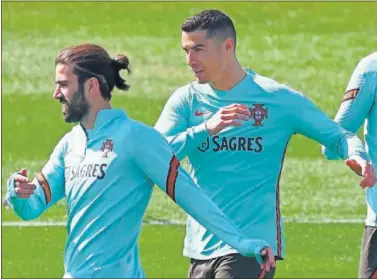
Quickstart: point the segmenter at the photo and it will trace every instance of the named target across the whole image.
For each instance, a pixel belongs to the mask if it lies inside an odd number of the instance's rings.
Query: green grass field
[[[132,87],[128,93],[115,92],[112,106],[126,109],[130,116],[151,125],[155,122],[167,98],[176,88],[189,82],[193,77],[185,62],[184,54],[180,46],[180,24],[191,15],[205,8],[220,8],[233,17],[238,33],[238,57],[242,64],[303,92],[330,116],[334,115],[342,97],[342,93],[358,60],[376,49],[375,27],[377,23],[375,3],[323,3],[274,2],[262,3],[171,3],[167,2],[129,3],[99,2],[93,3],[53,2],[2,2],[2,194],[5,194],[5,183],[9,174],[26,166],[31,174],[40,169],[58,140],[71,127],[62,121],[60,104],[52,99],[55,75],[54,58],[59,50],[68,45],[86,42],[101,44],[113,55],[123,53],[129,56],[133,70],[129,80]],[[319,145],[301,136],[295,136],[289,147],[282,177],[282,212],[286,220],[287,260],[278,263],[276,278],[355,278],[357,274],[359,250],[365,212],[364,192],[358,187],[358,178],[351,173],[342,162],[328,162],[321,157]],[[61,278],[63,271],[62,261],[66,230],[62,227],[31,227],[3,226],[2,276],[6,278]],[[182,256],[183,226],[162,226],[144,225],[140,241],[142,261],[148,277],[185,278],[189,261]],[[185,221],[185,214],[159,190],[155,190],[145,220]],[[64,221],[66,217],[65,203],[61,202],[37,220],[42,221]],[[2,208],[2,222],[20,221],[11,211]]]

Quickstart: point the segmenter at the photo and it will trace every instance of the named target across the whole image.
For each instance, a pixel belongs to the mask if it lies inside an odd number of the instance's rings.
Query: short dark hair
[[[78,76],[79,84],[83,84],[88,79],[92,77],[96,78],[99,82],[101,94],[105,99],[110,100],[112,96],[111,93],[115,87],[121,90],[128,90],[130,86],[126,82],[120,75],[120,70],[125,69],[131,74],[129,59],[124,55],[118,55],[112,59],[104,48],[98,45],[92,44],[79,44],[81,45],[72,46],[65,48],[58,53],[55,60],[55,65],[61,64],[72,65],[73,67],[73,73]]]
[[[232,38],[236,46],[236,31],[233,23],[231,19],[224,13],[218,10],[210,9],[209,10],[205,10],[191,17],[184,22],[181,26],[181,30],[185,32],[191,32],[199,30],[207,30],[207,35],[209,38],[216,37],[220,38],[224,40],[229,37]]]

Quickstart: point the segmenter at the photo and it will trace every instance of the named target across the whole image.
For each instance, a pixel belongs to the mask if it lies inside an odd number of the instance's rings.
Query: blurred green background
[[[232,17],[238,33],[238,58],[243,65],[303,92],[328,114],[333,117],[340,103],[345,88],[353,70],[361,58],[376,50],[377,7],[375,3],[339,2],[237,2],[231,3],[201,2],[119,2],[2,2],[2,192],[4,196],[8,174],[26,166],[31,174],[42,167],[56,143],[71,127],[62,120],[60,104],[52,99],[55,74],[54,59],[59,50],[69,45],[90,42],[102,45],[114,56],[119,53],[129,55],[134,74],[126,78],[132,86],[128,93],[114,92],[113,106],[126,109],[130,116],[150,125],[154,124],[165,102],[175,89],[191,81],[194,77],[186,64],[180,41],[180,26],[186,18],[206,8],[221,9]],[[358,178],[352,174],[342,162],[329,162],[322,158],[319,145],[301,136],[295,136],[289,145],[281,183],[282,212],[286,221],[287,255],[286,260],[278,264],[276,278],[355,278],[357,274],[359,251],[366,209],[363,192],[358,186]],[[2,268],[3,278],[61,278],[63,274],[63,253],[66,231],[64,227],[20,227],[19,219],[11,210],[2,208],[3,233]],[[188,262],[182,255],[184,225],[162,226],[146,224],[140,239],[142,262],[149,278],[186,278]],[[146,223],[153,221],[185,221],[185,214],[156,188],[145,218]],[[37,221],[62,222],[67,218],[64,200],[43,215]]]

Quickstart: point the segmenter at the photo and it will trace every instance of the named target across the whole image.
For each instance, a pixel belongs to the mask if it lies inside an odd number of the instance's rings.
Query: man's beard
[[[80,85],[78,91],[73,94],[72,100],[68,102],[63,96],[60,100],[60,102],[66,107],[63,111],[63,117],[66,123],[80,122],[81,121],[83,117],[87,115],[90,107],[89,103],[84,94],[84,90],[83,86]]]

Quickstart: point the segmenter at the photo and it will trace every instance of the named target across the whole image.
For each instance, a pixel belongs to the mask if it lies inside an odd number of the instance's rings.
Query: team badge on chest
[[[250,108],[249,107],[250,114],[251,112],[251,117],[254,121],[254,124],[251,126],[263,126],[263,121],[268,118],[268,109],[266,108],[264,108],[264,104],[253,104],[254,107]]]
[[[106,158],[108,157],[108,153],[113,151],[113,148],[114,144],[113,140],[109,139],[106,139],[102,144],[101,150],[103,153],[103,155],[102,156]]]

